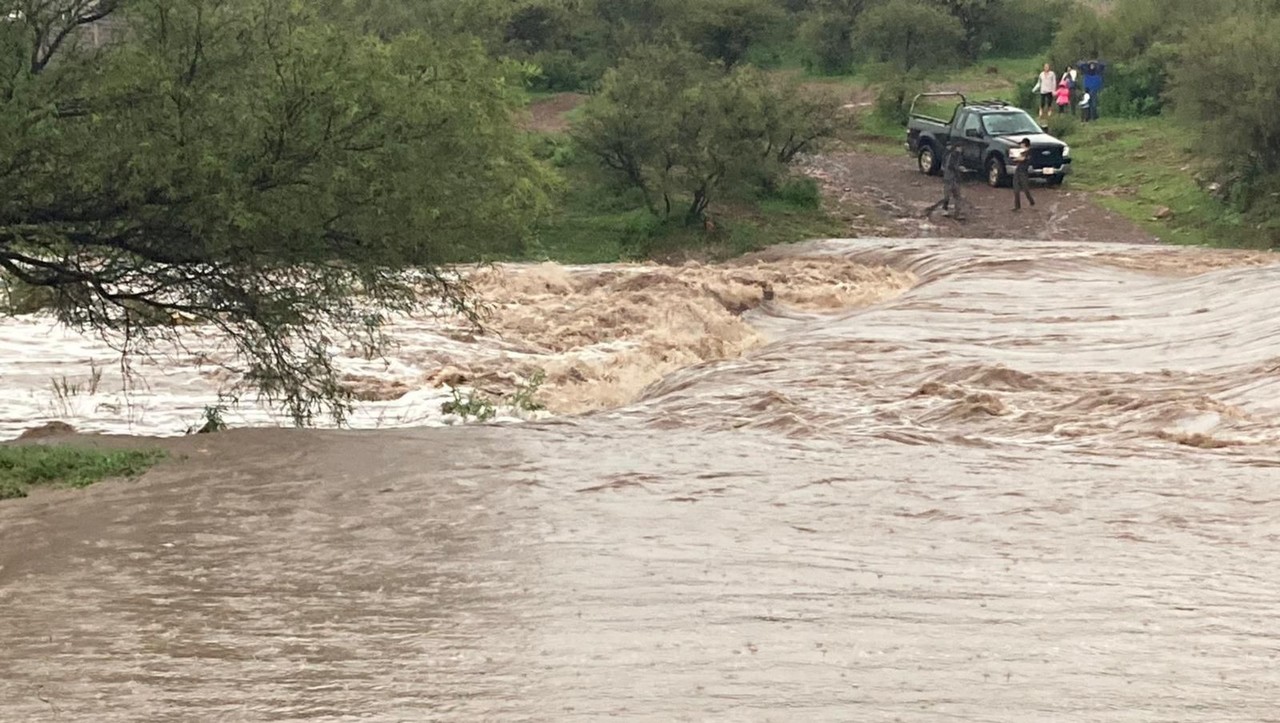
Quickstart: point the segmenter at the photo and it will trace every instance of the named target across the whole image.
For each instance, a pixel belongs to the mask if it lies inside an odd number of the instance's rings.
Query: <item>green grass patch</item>
[[[30,487],[40,485],[81,488],[106,478],[133,477],[139,475],[162,458],[164,453],[156,450],[132,451],[113,451],[71,446],[16,445],[0,447],[0,499],[25,497]]]
[[[552,99],[562,94],[562,91],[545,90],[541,89],[525,88],[524,91],[526,98],[526,104],[528,105]]]
[[[749,48],[745,60],[755,66],[766,69],[799,69],[803,68],[807,53],[804,43],[797,39],[793,38],[788,40],[769,44],[755,44]]]
[[[1163,118],[1133,119],[1105,119],[1076,126],[1068,140],[1072,148],[1074,174],[1070,182],[1073,186],[1095,192],[1099,204],[1135,221],[1162,239],[1174,243],[1224,247],[1267,248],[1280,232],[1277,222],[1248,219],[1203,189],[1195,178],[1202,169],[1189,148],[1195,138],[1173,121]],[[1154,218],[1162,208],[1168,208],[1172,215],[1162,219]]]
[[[870,109],[861,115],[858,126],[859,140],[887,151],[891,150],[896,153],[902,151],[902,145],[907,139],[906,126]]]
[[[539,225],[535,241],[530,246],[527,258],[579,264],[687,256],[714,259],[728,258],[772,245],[840,235],[844,228],[841,223],[810,203],[805,192],[790,191],[788,196],[751,199],[724,197],[709,208],[711,224],[689,226],[678,220],[662,221],[632,198],[634,205],[622,207],[628,197],[600,198],[606,194],[596,187],[571,182],[556,213]]]
[[[957,69],[953,72],[946,75],[942,82],[952,83],[972,92],[977,92],[988,89],[1004,92],[1014,91],[1020,84],[1029,87],[1036,81],[1045,61],[1043,56],[991,57],[980,59],[971,65]]]

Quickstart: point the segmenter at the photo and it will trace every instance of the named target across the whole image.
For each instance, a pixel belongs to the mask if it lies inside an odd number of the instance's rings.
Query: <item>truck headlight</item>
[[[1070,155],[1071,150],[1069,145],[1064,145],[1063,152],[1063,157],[1069,157]]]

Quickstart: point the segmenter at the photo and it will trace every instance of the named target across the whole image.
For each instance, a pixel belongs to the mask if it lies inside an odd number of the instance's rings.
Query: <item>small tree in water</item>
[[[490,60],[471,42],[406,35],[387,42],[326,24],[299,3],[241,0],[213,3],[135,0],[119,11],[114,2],[61,1],[23,5],[0,30],[0,273],[49,291],[57,318],[75,327],[104,333],[124,353],[146,352],[162,341],[180,341],[182,326],[193,321],[214,325],[233,343],[244,383],[286,406],[299,425],[324,412],[342,418],[347,403],[333,366],[331,347],[356,338],[373,354],[383,345],[382,327],[390,313],[441,308],[474,315],[469,288],[441,271],[439,264],[516,244],[541,205],[542,170],[528,153],[510,118],[520,101],[515,70]],[[122,14],[127,33],[99,50],[85,46],[82,26],[111,13]]]

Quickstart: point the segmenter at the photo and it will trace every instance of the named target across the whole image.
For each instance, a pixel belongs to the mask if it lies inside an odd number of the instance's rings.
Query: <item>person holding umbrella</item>
[[[1083,75],[1082,85],[1089,100],[1087,108],[1087,115],[1082,119],[1088,121],[1096,121],[1098,116],[1100,93],[1103,87],[1103,75],[1105,71],[1106,63],[1096,60],[1081,61],[1078,65]],[[1086,106],[1081,102],[1082,109]]]

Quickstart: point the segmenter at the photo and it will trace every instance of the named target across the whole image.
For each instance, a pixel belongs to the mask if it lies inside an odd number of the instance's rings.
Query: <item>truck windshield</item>
[[[1011,112],[993,113],[983,115],[983,120],[988,134],[997,136],[1002,135],[1025,134],[1041,133],[1042,129],[1028,114],[1022,111],[1015,111]]]

